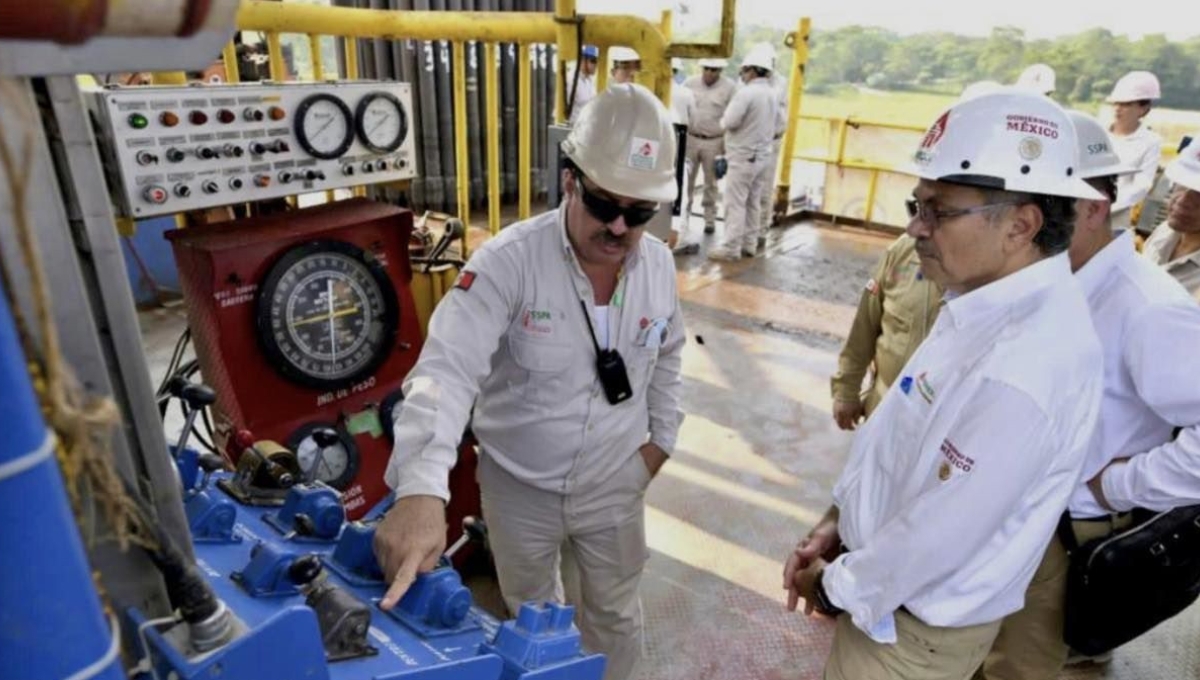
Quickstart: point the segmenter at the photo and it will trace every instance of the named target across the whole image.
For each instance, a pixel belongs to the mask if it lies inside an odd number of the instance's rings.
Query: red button
[[[271,120],[276,121],[284,119],[286,117],[286,113],[283,108],[276,106],[272,106],[268,111],[268,115]]]
[[[189,115],[189,120],[192,125],[204,125],[208,120],[207,114],[202,111],[192,111]]]
[[[232,123],[236,119],[236,115],[231,111],[227,109],[222,109],[217,112],[217,118],[220,123],[225,124]]]

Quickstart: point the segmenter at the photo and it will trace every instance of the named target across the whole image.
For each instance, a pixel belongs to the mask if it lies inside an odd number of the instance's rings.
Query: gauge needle
[[[335,118],[331,117],[329,121],[328,121],[317,130],[311,135],[314,139],[315,138],[321,135],[320,134],[334,122]]]
[[[322,322],[327,321],[331,318],[329,314],[324,313],[320,315],[297,320],[290,323],[293,327],[316,322]],[[356,306],[339,310],[333,313],[332,317],[337,318],[353,314],[358,312],[360,308]]]
[[[386,122],[391,118],[386,115],[373,127],[365,134],[368,138],[372,133],[378,129]]]
[[[336,364],[337,358],[337,346],[334,309],[333,288],[333,278],[327,279],[327,300],[329,319],[329,323],[331,342],[332,362]]]

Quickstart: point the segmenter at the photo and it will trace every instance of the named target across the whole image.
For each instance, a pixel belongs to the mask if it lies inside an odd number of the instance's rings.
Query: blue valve
[[[231,577],[238,583],[253,597],[278,597],[296,594],[300,592],[296,585],[289,577],[288,569],[297,558],[297,554],[269,543],[259,542],[251,551],[251,561],[241,572],[232,572]]]
[[[546,680],[569,680],[573,678],[592,677],[598,678],[602,675],[605,661],[603,655],[582,655],[579,631],[573,625],[574,608],[570,605],[526,603],[521,606],[516,619],[502,623],[492,643],[481,644],[481,651],[497,654],[504,660],[505,666],[502,676],[503,680],[513,680],[538,670],[537,677]]]
[[[185,502],[185,510],[190,530],[195,543],[240,543],[243,538],[233,533],[237,515],[237,509],[234,503],[224,494],[203,489],[190,495]]]
[[[278,513],[264,516],[264,520],[290,539],[301,541],[311,541],[330,542],[336,540],[346,518],[344,509],[337,491],[322,483],[296,485],[289,490]]]
[[[462,583],[459,574],[453,568],[441,567],[427,573],[419,574],[395,608],[387,613],[427,638],[459,633],[479,627],[479,623],[467,615],[473,603],[470,592]]]
[[[376,525],[360,522],[352,522],[345,526],[331,556],[325,558],[326,566],[353,585],[362,586],[379,585],[383,580],[383,574],[375,555],[373,545]]]

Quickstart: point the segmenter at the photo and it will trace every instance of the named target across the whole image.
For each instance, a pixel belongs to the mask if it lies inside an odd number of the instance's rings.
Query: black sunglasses
[[[643,226],[659,212],[660,206],[656,204],[652,206],[640,205],[621,206],[614,201],[605,198],[588,190],[581,176],[576,176],[576,184],[578,188],[584,205],[590,215],[604,224],[608,224],[623,216],[625,225],[630,228],[635,228]]]

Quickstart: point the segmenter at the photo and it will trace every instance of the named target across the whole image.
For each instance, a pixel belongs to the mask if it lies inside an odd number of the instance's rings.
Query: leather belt
[[[709,140],[721,138],[724,135],[705,135],[693,132],[689,132],[688,135],[691,136],[706,140]]]

